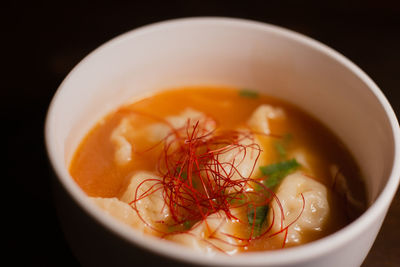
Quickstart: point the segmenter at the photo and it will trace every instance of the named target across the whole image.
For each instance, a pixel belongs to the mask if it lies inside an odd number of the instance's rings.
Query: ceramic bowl
[[[300,34],[275,26],[257,22],[230,18],[187,18],[157,23],[128,32],[104,44],[81,61],[65,79],[58,89],[49,107],[45,129],[45,139],[51,165],[54,171],[54,193],[62,227],[74,253],[83,266],[132,266],[139,264],[171,266],[182,265],[233,266],[360,266],[371,247],[381,226],[399,183],[400,171],[400,154],[399,126],[391,106],[374,82],[359,68],[343,56],[325,45]],[[358,219],[332,235],[302,246],[274,251],[248,253],[232,256],[220,255],[209,257],[169,242],[144,235],[109,217],[96,207],[74,181],[67,170],[74,152],[85,134],[104,116],[122,104],[130,102],[141,96],[170,88],[191,85],[221,85],[242,88],[253,88],[263,93],[286,100],[300,107],[320,120],[340,138],[354,155],[365,178],[369,208]]]

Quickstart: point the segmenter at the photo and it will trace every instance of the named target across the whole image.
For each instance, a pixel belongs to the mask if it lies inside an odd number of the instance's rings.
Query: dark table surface
[[[97,1],[92,3],[67,1],[42,2],[38,1],[8,3],[2,4],[2,61],[1,122],[6,124],[2,131],[5,135],[6,161],[4,165],[6,186],[2,187],[4,202],[3,219],[7,224],[3,231],[6,235],[6,257],[11,256],[15,266],[80,266],[65,241],[56,216],[51,195],[51,184],[43,138],[43,128],[46,111],[52,97],[64,77],[84,56],[104,42],[124,32],[143,25],[167,19],[192,16],[221,16],[238,17],[262,21],[282,26],[302,33],[318,40],[339,51],[362,68],[378,85],[389,100],[398,117],[400,113],[400,4],[395,1],[335,1],[331,3],[295,1],[168,1],[147,0],[138,2],[128,1],[122,3]],[[400,266],[400,195],[398,191],[376,241],[362,266]]]

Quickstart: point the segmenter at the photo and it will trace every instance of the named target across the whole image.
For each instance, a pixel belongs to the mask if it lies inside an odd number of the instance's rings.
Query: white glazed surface
[[[68,193],[73,204],[80,207],[99,224],[122,240],[129,241],[123,246],[142,247],[158,255],[166,255],[174,260],[207,265],[248,266],[360,266],[373,243],[398,185],[400,174],[400,161],[399,126],[390,105],[375,84],[357,67],[338,53],[319,43],[296,33],[270,25],[243,20],[222,18],[196,18],[178,20],[155,24],[135,30],[116,38],[96,50],[75,67],[59,88],[49,108],[45,129],[47,150],[58,181]],[[221,255],[209,258],[165,241],[143,236],[135,231],[106,216],[91,203],[69,175],[67,168],[74,151],[85,134],[105,115],[120,105],[160,90],[188,85],[221,85],[255,89],[267,94],[287,100],[295,104],[324,122],[350,149],[360,165],[366,180],[370,208],[357,220],[333,235],[303,246],[278,251],[242,254],[232,257]],[[119,260],[125,262],[122,254]],[[85,251],[76,247],[77,251]]]

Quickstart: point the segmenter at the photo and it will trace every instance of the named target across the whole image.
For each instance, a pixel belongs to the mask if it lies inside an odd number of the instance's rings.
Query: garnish
[[[184,229],[187,230],[192,229],[190,228],[194,225],[189,221],[185,221],[183,224]]]
[[[238,205],[238,206],[246,203],[246,199],[244,194],[237,194],[239,195],[232,196],[229,199],[230,204],[234,205]]]
[[[181,167],[178,166],[176,170],[177,171],[177,175],[179,176],[184,180],[188,179],[187,178],[187,173],[181,170]]]
[[[286,158],[287,153],[286,150],[285,145],[280,142],[276,142],[275,141],[274,146],[278,153],[281,158]]]
[[[291,133],[284,134],[282,140],[274,142],[274,146],[278,154],[281,159],[286,159],[287,155],[287,147],[289,143],[292,139],[293,137]]]
[[[275,233],[269,233],[274,223],[275,213],[284,211],[269,210],[272,201],[280,202],[272,189],[285,176],[300,166],[295,159],[260,167],[262,174],[268,177],[262,182],[263,177],[251,178],[261,152],[261,148],[255,141],[253,133],[249,131],[220,131],[204,132],[204,124],[188,121],[185,127],[177,129],[171,127],[171,133],[159,143],[162,144],[156,170],[161,179],[144,193],[139,194],[139,187],[147,182],[155,183],[154,179],[146,179],[137,187],[134,199],[130,204],[143,222],[153,230],[160,233],[162,237],[191,231],[192,227],[200,222],[204,222],[211,215],[217,213],[224,214],[229,220],[246,223],[252,229],[247,237],[234,236],[227,233],[221,233],[244,243],[236,246],[245,246],[253,240],[267,235],[271,237]],[[165,204],[163,208],[168,208],[170,217],[163,221],[161,227],[153,225],[144,218],[137,207],[137,202],[144,197],[148,197],[158,190],[162,190],[162,195]],[[238,170],[246,155],[251,155],[255,159],[250,163],[251,172],[244,177]],[[256,97],[258,93],[249,91],[242,91],[241,95]],[[235,212],[243,208],[248,218],[243,218]],[[266,222],[268,212],[272,212],[272,221],[268,226]],[[240,155],[232,159],[225,157],[227,152]],[[225,241],[214,234],[212,239],[220,239],[221,243]]]
[[[249,224],[255,231],[257,236],[260,234],[262,226],[267,216],[268,211],[269,207],[267,205],[254,207],[251,203],[248,206],[247,217]]]
[[[280,183],[283,178],[297,169],[301,166],[296,160],[297,159],[292,159],[284,161],[283,161],[265,166],[260,166],[260,170],[264,176],[265,174],[267,177],[264,181],[264,185],[271,189],[273,188]]]
[[[293,134],[291,133],[287,133],[283,135],[283,140],[282,138],[283,143],[287,144],[289,142],[293,139]]]
[[[248,89],[243,89],[239,91],[239,96],[246,98],[250,98],[254,99],[259,97],[259,93],[255,91]]]
[[[162,190],[165,206],[169,211],[170,218],[164,222],[164,226],[176,225],[176,231],[171,230],[168,234],[178,233],[187,230],[188,223],[193,224],[206,219],[210,215],[221,211],[230,219],[239,219],[231,213],[231,208],[249,205],[250,200],[246,196],[245,189],[251,174],[247,177],[239,176],[233,179],[238,167],[242,162],[242,158],[234,159],[225,159],[223,155],[227,153],[241,153],[245,155],[251,151],[256,159],[261,152],[261,148],[254,140],[253,133],[245,131],[225,131],[212,134],[204,131],[206,122],[193,121],[188,120],[187,124],[181,128],[171,128],[170,134],[161,141],[162,145],[156,171],[161,178],[156,186],[152,186],[145,194],[139,194],[137,189],[134,200],[130,203],[146,225],[151,225],[141,215],[136,206],[137,201],[152,194],[157,190]],[[252,164],[252,173],[255,168],[256,160]],[[162,231],[152,227],[156,231]],[[144,180],[142,184],[148,181]]]

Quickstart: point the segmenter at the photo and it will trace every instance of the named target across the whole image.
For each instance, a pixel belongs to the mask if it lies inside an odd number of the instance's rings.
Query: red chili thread
[[[184,127],[176,129],[166,120],[153,115],[145,114],[135,110],[127,110],[136,114],[148,117],[166,124],[171,130],[169,134],[158,143],[141,153],[149,151],[160,145],[164,145],[160,154],[156,170],[162,178],[161,180],[153,179],[147,179],[139,184],[135,194],[135,199],[130,203],[138,214],[139,218],[150,228],[165,237],[169,235],[186,233],[191,234],[189,229],[179,228],[170,232],[165,232],[144,219],[136,205],[139,200],[149,196],[159,190],[163,190],[163,197],[171,215],[172,221],[167,222],[163,221],[157,222],[173,227],[180,226],[186,222],[194,222],[196,227],[202,222],[207,222],[206,218],[216,212],[223,211],[229,219],[240,220],[231,213],[229,209],[253,205],[261,206],[270,204],[272,200],[276,201],[281,213],[281,229],[277,232],[267,236],[271,237],[286,231],[283,247],[286,241],[288,228],[300,217],[304,209],[305,201],[303,195],[303,207],[298,217],[283,229],[284,214],[282,205],[274,192],[258,181],[265,178],[254,179],[250,178],[254,172],[256,164],[262,151],[260,147],[255,141],[253,135],[260,135],[281,138],[281,136],[249,131],[218,131],[214,129],[207,131],[204,124],[212,118],[209,118],[200,125],[200,121],[192,122],[188,119]],[[220,226],[208,237],[233,246],[244,247],[250,244],[251,240],[259,239],[269,233],[275,221],[275,212],[272,208],[272,223],[259,235],[254,238],[253,233],[255,225],[252,225],[250,237],[243,238],[226,233],[221,234],[246,243],[242,244],[233,244],[216,236],[216,232],[219,231]],[[249,176],[243,177],[238,168],[247,156],[248,150],[255,151],[256,155]],[[236,150],[232,162],[221,162],[218,156]],[[142,194],[138,195],[139,188],[146,182],[157,182]],[[247,192],[245,188],[254,188],[251,183],[260,185],[264,191],[258,192],[254,190]],[[225,252],[207,239],[202,240],[208,243],[220,251]],[[242,200],[246,200],[242,203],[237,205],[230,203],[236,200]],[[235,180],[231,178],[236,174],[241,178]],[[242,141],[250,141],[249,145],[243,145]],[[255,211],[253,221],[257,218]],[[260,198],[264,201],[254,201]],[[237,156],[242,157],[236,161]],[[155,188],[156,184],[161,186]],[[199,183],[201,187],[195,185]]]

